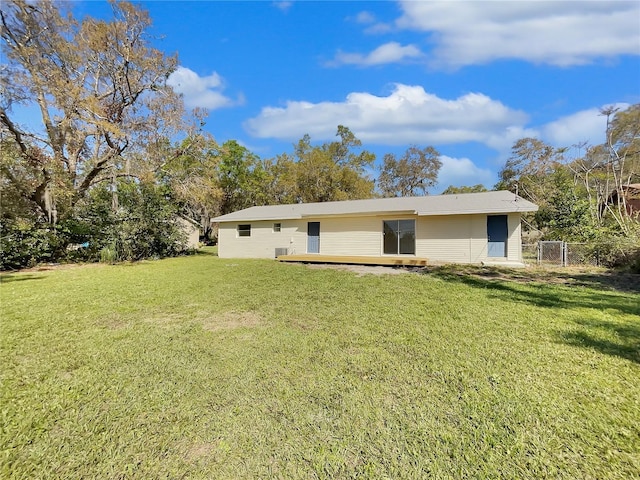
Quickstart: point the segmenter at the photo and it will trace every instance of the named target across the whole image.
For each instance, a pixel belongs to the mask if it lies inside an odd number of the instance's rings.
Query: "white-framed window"
[[[250,237],[251,235],[251,225],[249,224],[238,224],[237,229],[237,233],[238,237]]]
[[[274,223],[273,226],[273,232],[281,232],[281,223]]]
[[[403,254],[415,254],[415,219],[408,219],[406,220],[383,220],[383,253],[392,255]]]

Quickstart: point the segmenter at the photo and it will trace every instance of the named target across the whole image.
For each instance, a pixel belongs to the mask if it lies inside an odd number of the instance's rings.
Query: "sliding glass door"
[[[383,221],[383,254],[415,254],[415,220],[387,220]]]

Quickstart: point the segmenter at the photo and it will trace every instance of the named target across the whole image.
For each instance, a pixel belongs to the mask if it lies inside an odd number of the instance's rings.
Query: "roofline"
[[[468,202],[462,205],[462,209],[453,205],[445,204],[440,206],[446,208],[432,210],[429,205],[421,204],[427,197],[414,197],[419,201],[418,205],[409,203],[394,204],[384,203],[392,209],[383,208],[382,204],[367,203],[393,199],[371,199],[323,202],[316,202],[305,204],[293,204],[266,206],[257,206],[213,218],[211,223],[235,223],[265,221],[296,220],[318,218],[337,218],[409,215],[420,217],[460,215],[502,214],[534,212],[538,210],[538,206],[516,195],[510,198],[505,198],[504,194],[514,195],[507,191],[497,191],[495,192],[461,194],[451,195],[451,197],[494,195],[501,193],[502,197],[486,206],[486,202]],[[368,202],[330,211],[333,204],[345,204],[351,202]],[[408,199],[411,197],[402,197]]]
[[[489,215],[498,214],[523,213],[537,211],[537,207],[535,210],[530,209],[516,210],[509,209],[488,211],[484,210],[456,211],[452,210],[448,211],[432,212],[418,212],[414,210],[385,211],[373,212],[362,212],[342,213],[336,214],[326,213],[310,214],[294,216],[253,217],[238,219],[224,219],[216,220],[212,219],[212,223],[238,223],[264,221],[289,220],[297,220],[319,218],[339,218],[362,217],[388,216],[397,215],[413,215],[419,217],[441,216],[464,215],[472,215],[485,214]]]

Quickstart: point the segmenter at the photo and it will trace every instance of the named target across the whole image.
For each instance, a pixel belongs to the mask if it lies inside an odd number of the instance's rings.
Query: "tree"
[[[512,154],[499,173],[499,182],[493,187],[497,190],[505,190],[516,191],[525,198],[539,205],[544,203],[550,196],[553,187],[547,180],[549,175],[562,165],[566,148],[557,149],[536,138],[527,137],[516,141],[512,148]]]
[[[625,233],[631,233],[631,222],[626,204],[626,197],[623,193],[625,186],[640,180],[640,104],[636,104],[623,111],[611,108],[602,109],[601,114],[607,116],[607,139],[606,144],[608,155],[607,172],[613,181],[613,190],[618,193],[618,200],[615,211],[609,202],[605,201],[605,206]],[[610,198],[611,192],[607,192],[606,200]]]
[[[0,73],[3,98],[0,108],[1,138],[10,139],[20,153],[20,161],[30,180],[26,182],[5,170],[6,178],[36,205],[48,222],[55,223],[60,215],[66,215],[91,186],[119,175],[124,168],[123,155],[141,150],[155,136],[169,137],[182,120],[182,101],[166,83],[167,77],[176,68],[177,57],[169,57],[151,47],[146,32],[151,23],[148,14],[127,2],[111,2],[114,18],[110,21],[87,18],[80,23],[69,14],[62,14],[53,2],[45,1],[9,0],[2,3],[0,14],[6,66]],[[21,105],[35,105],[39,110],[42,123],[40,127],[19,125],[12,112]]]
[[[178,206],[172,199],[167,187],[153,182],[138,181],[123,178],[115,180],[118,193],[118,207],[113,209],[111,185],[101,184],[94,187],[78,203],[74,220],[76,232],[81,234],[77,237],[77,243],[86,241],[87,247],[80,252],[88,260],[105,260],[109,261],[124,260],[132,261],[153,257],[174,256],[186,250],[186,235],[177,220]]]
[[[32,169],[29,164],[24,164],[21,157],[21,153],[13,141],[3,140],[0,143],[0,197],[2,202],[1,217],[4,222],[8,221],[23,220],[28,221],[33,217],[35,205],[24,196],[22,192],[35,188],[37,180],[37,172]],[[34,155],[39,153],[34,151]]]
[[[294,158],[290,155],[285,153],[277,156],[275,159],[268,159],[263,162],[263,167],[265,172],[264,185],[267,204],[287,204],[299,202],[297,179],[296,163]]]
[[[439,152],[430,146],[421,149],[416,146],[410,146],[401,158],[397,159],[395,155],[390,153],[384,156],[384,161],[378,181],[378,185],[384,197],[398,197],[422,195],[426,195],[429,189],[436,184],[439,171],[442,165]]]
[[[612,221],[621,232],[631,233],[634,229],[634,220],[630,218],[625,195],[617,195],[625,190],[626,185],[640,182],[640,104],[636,104],[623,111],[608,107],[601,110],[601,114],[607,117],[606,140],[603,144],[588,146],[584,144],[580,145],[580,150],[584,149],[585,153],[567,163],[575,178],[583,187],[589,202],[591,216],[594,223],[601,227]],[[610,202],[614,196],[620,200],[616,202]]]
[[[219,159],[217,177],[218,184],[222,194],[220,209],[220,214],[225,214],[255,205],[262,205],[266,204],[265,191],[265,179],[266,175],[260,159],[246,148],[234,140],[229,140],[218,149],[217,154]]]
[[[338,126],[336,137],[340,137],[339,141],[329,142],[316,146],[312,146],[310,135],[305,135],[294,147],[294,155],[281,155],[275,160],[265,162],[266,177],[270,185],[268,190],[274,200],[287,203],[320,202],[369,198],[373,196],[374,182],[367,177],[367,169],[372,167],[375,157],[373,153],[360,149],[361,143],[347,127]]]
[[[477,184],[473,186],[462,186],[460,187],[450,186],[441,193],[443,194],[456,194],[473,193],[477,193],[484,192],[488,191],[484,185],[481,184]]]
[[[625,203],[624,195],[619,195],[628,184],[640,182],[640,105],[634,105],[622,111],[611,108],[602,109],[601,114],[607,117],[606,140],[603,144],[590,146],[584,143],[575,146],[580,153],[576,158],[566,159],[568,148],[555,148],[535,138],[522,138],[515,143],[510,157],[501,171],[496,189],[510,189],[539,205],[540,209],[535,215],[527,215],[523,217],[525,225],[529,223],[542,232],[545,238],[591,242],[601,260],[613,265],[628,263],[634,258],[640,258],[640,228],[638,222],[631,217]],[[619,200],[613,203],[614,194]]]
[[[597,234],[597,229],[590,216],[589,202],[580,184],[576,183],[569,169],[563,168],[558,168],[546,178],[549,185],[550,196],[534,215],[535,223],[545,233],[545,239],[581,242],[592,242]]]
[[[181,214],[198,222],[205,238],[210,237],[211,231],[210,219],[221,213],[223,200],[223,191],[218,179],[220,160],[219,152],[220,148],[212,137],[199,133],[190,135],[172,147],[168,139],[155,146],[156,154],[165,149],[159,156],[167,160],[159,165],[156,172],[161,184],[166,185]]]

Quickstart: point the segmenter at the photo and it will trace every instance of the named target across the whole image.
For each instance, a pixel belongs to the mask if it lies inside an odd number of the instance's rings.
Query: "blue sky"
[[[315,143],[334,140],[338,124],[347,125],[380,160],[386,152],[401,154],[409,145],[434,146],[444,157],[437,193],[450,185],[494,184],[515,139],[533,135],[557,146],[571,146],[580,142],[601,143],[604,139],[604,120],[598,109],[611,105],[623,107],[640,101],[640,1],[537,1],[449,1],[445,2],[401,1],[247,2],[241,1],[137,2],[151,14],[155,46],[168,54],[178,53],[181,67],[171,78],[172,86],[183,94],[187,105],[208,108],[207,128],[220,143],[233,138],[264,159],[292,150],[292,144],[308,132]],[[106,16],[110,9],[106,1],[76,2],[74,9],[77,15]]]

